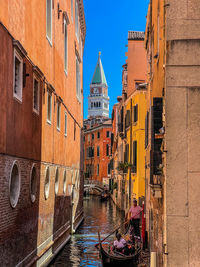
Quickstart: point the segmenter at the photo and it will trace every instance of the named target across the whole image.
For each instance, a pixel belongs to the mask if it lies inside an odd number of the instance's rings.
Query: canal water
[[[101,239],[102,239],[111,232],[119,225],[123,223],[124,219],[123,213],[119,211],[115,205],[112,200],[101,202],[99,197],[95,196],[90,196],[84,200],[84,211],[85,219],[77,231],[72,237],[70,242],[64,247],[54,260],[48,267],[67,267],[92,266],[96,266],[101,267],[101,262],[99,256],[98,250],[95,248],[95,244],[98,243],[98,237],[97,232],[100,231],[101,233]],[[113,237],[110,238],[113,240]]]

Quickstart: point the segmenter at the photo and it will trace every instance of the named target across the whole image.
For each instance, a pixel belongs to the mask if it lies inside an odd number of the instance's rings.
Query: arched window
[[[30,191],[31,201],[34,202],[35,202],[36,198],[37,188],[37,173],[35,165],[33,165],[31,170],[30,179]]]
[[[12,167],[10,178],[9,188],[10,198],[10,203],[13,208],[15,208],[17,204],[19,198],[20,192],[21,177],[20,176],[19,166],[17,161],[15,161]]]
[[[66,190],[67,182],[66,170],[64,170],[63,183],[63,193],[66,194]]]
[[[50,185],[50,170],[48,166],[46,169],[45,181],[44,188],[44,193],[45,199],[48,199],[49,195]]]
[[[60,169],[56,168],[55,182],[55,194],[57,195],[58,194],[59,184],[59,170]]]

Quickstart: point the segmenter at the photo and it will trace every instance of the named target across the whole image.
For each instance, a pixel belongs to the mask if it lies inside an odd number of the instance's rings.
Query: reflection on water
[[[84,200],[84,209],[85,219],[83,223],[78,230],[75,235],[73,235],[70,242],[66,245],[55,259],[49,266],[53,267],[64,266],[68,267],[89,266],[101,266],[101,262],[99,258],[98,250],[96,250],[94,246],[98,241],[98,234],[97,236],[98,229],[101,233],[101,239],[110,233],[115,228],[123,222],[123,214],[119,211],[111,200],[106,202],[101,202],[99,198],[95,196],[91,196],[90,198]]]

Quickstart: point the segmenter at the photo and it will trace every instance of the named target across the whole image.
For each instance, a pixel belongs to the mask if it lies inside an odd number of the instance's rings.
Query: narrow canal
[[[109,234],[116,227],[124,221],[123,213],[119,211],[111,200],[105,202],[101,202],[99,197],[94,196],[90,196],[84,200],[84,208],[85,220],[79,228],[75,235],[72,236],[71,240],[61,251],[54,260],[49,266],[50,267],[66,266],[67,267],[90,266],[101,266],[101,262],[99,258],[98,250],[96,250],[94,246],[98,241],[97,231],[99,230],[101,233],[101,238],[102,238]]]

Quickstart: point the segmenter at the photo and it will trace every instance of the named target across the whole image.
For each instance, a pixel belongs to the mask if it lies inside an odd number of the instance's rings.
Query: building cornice
[[[79,11],[80,25],[81,31],[82,35],[81,33],[83,44],[84,47],[86,32],[86,25],[85,18],[84,7],[83,0],[77,0],[79,9]]]

